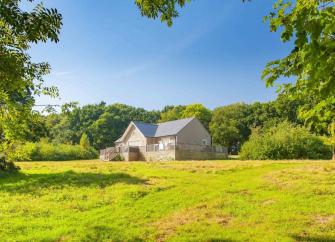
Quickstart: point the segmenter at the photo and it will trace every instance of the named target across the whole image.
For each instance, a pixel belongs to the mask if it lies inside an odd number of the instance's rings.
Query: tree
[[[32,107],[34,104],[34,95],[47,94],[53,96],[57,95],[57,89],[53,87],[47,87],[43,85],[44,80],[43,76],[49,73],[51,67],[46,63],[33,63],[28,53],[31,43],[45,42],[49,41],[58,42],[58,36],[62,23],[62,18],[56,9],[48,9],[44,7],[42,3],[37,4],[32,11],[24,11],[20,8],[21,4],[21,0],[2,0],[0,3],[0,97],[0,128],[2,135],[0,146],[0,151],[7,152],[13,141],[22,139],[27,129]]]
[[[204,126],[208,129],[209,129],[209,124],[211,120],[211,111],[201,104],[192,104],[185,106],[181,105],[175,106],[168,106],[164,107],[160,115],[160,119],[159,122],[164,122],[187,118],[195,117],[199,119]]]
[[[250,104],[239,103],[217,108],[213,112],[213,116],[210,125],[210,129],[214,143],[215,143],[229,147],[230,151],[234,146],[234,150],[239,148],[249,137],[252,129],[256,128],[259,129],[266,129],[282,122],[287,121],[297,124],[302,124],[301,120],[298,117],[298,111],[303,102],[295,99],[291,100],[288,95],[280,94],[275,101],[264,103],[257,102]]]
[[[277,111],[274,105],[274,102],[270,102],[264,103],[256,102],[248,106],[246,113],[246,122],[249,127],[258,127],[263,128],[263,127],[277,122]]]
[[[68,115],[64,115],[63,113],[59,114],[49,114],[45,119],[46,125],[48,132],[48,138],[49,142],[55,143],[58,144],[74,144],[73,139],[74,141],[76,136],[75,132],[71,129]]]
[[[210,130],[212,137],[214,143],[220,145],[226,146],[230,150],[237,148],[246,140],[250,133],[250,128],[249,130],[247,119],[249,108],[248,104],[240,103],[230,105],[226,106],[217,108],[213,111],[212,120],[210,124]]]
[[[151,123],[155,123],[159,120],[160,112],[158,111],[148,111],[142,108],[137,108],[122,104],[118,104],[107,105],[103,101],[102,103],[87,105],[81,107],[77,105],[67,108],[62,108],[62,113],[58,114],[50,114],[45,118],[49,141],[55,143],[76,144],[80,143],[80,140],[84,133],[87,135],[93,147],[98,149],[113,145],[114,141],[122,134],[131,121],[141,121]]]
[[[335,119],[335,97],[330,97],[326,99],[314,98],[316,97],[308,96],[305,98],[309,101],[307,102],[299,108],[299,117],[304,120],[305,125],[310,128],[311,131],[320,135],[330,135],[329,129],[331,124]]]
[[[82,107],[77,106],[71,111],[67,113],[65,113],[65,117],[66,115],[68,119],[68,125],[69,129],[73,132],[73,135],[71,139],[71,143],[74,144],[78,144],[83,133],[87,133],[89,136],[88,130],[91,125],[105,112],[106,108],[106,103],[102,102],[98,103],[100,104],[96,104],[86,105]]]
[[[333,154],[332,159],[335,160],[335,121],[333,121],[329,126],[329,132],[331,136],[331,144],[333,148]]]
[[[256,102],[250,105],[249,106],[249,110],[247,116],[247,123],[250,128],[257,127],[264,128],[272,126],[282,122],[287,121],[298,124],[303,124],[298,114],[299,109],[303,104],[307,103],[305,100],[291,99],[289,95],[283,93],[278,95],[277,99],[274,101],[264,103]]]
[[[97,149],[113,146],[115,141],[121,136],[131,121],[140,121],[150,123],[156,123],[159,117],[160,113],[156,111],[147,111],[142,108],[137,108],[130,106],[122,104],[117,103],[106,107],[104,112],[93,124],[88,127],[88,134],[92,139],[92,145]]]
[[[80,145],[83,149],[87,150],[91,145],[90,146],[90,142],[86,133],[83,133],[80,140]]]
[[[299,113],[300,117],[305,120],[305,124],[314,132],[322,135],[326,135],[330,136],[330,142],[333,147],[333,160],[335,160],[335,127],[334,123],[335,117],[335,97],[329,97],[323,100],[319,98],[315,98],[309,97],[310,102],[304,105],[300,108]]]
[[[179,105],[177,106],[171,106],[165,107],[160,115],[160,119],[159,122],[165,122],[170,121],[177,120],[182,118],[182,114],[183,112],[186,108],[186,106]]]
[[[160,17],[161,22],[165,22],[168,26],[172,26],[173,22],[173,19],[179,16],[179,14],[178,10],[184,7],[186,3],[190,3],[192,1],[190,0],[135,0],[136,5],[140,8],[142,16],[146,16],[146,17],[155,19],[159,17]],[[242,2],[249,1],[251,0],[242,0]]]
[[[201,104],[193,104],[186,106],[186,107],[181,113],[181,117],[183,118],[187,118],[194,117],[200,120],[201,123],[205,126],[208,131],[209,127],[209,124],[211,120],[212,115],[211,111]]]
[[[66,103],[61,106],[61,112],[65,114],[70,114],[73,110],[78,109],[79,103],[77,102],[68,102],[70,103]]]
[[[325,119],[334,119],[335,73],[335,28],[335,2],[332,0],[296,0],[295,2],[278,0],[274,7],[274,11],[265,19],[269,21],[271,31],[281,31],[281,37],[283,42],[294,42],[294,46],[290,54],[281,59],[273,61],[267,64],[262,76],[268,86],[272,86],[281,77],[296,77],[295,83],[288,83],[283,85],[283,91],[298,99],[301,98],[311,99],[314,105],[308,104],[299,111],[301,115],[309,126],[323,126],[327,123],[331,125],[332,122],[325,122]],[[323,114],[328,114],[326,118]],[[317,104],[314,100],[318,100]],[[323,127],[326,131],[328,129]]]
[[[281,59],[269,63],[264,71],[263,76],[268,86],[271,85],[282,76],[288,77],[291,76],[297,77],[297,81],[292,88],[295,92],[302,93],[300,92],[314,93],[326,96],[334,95],[335,91],[335,78],[334,74],[335,58],[334,30],[335,20],[335,9],[333,0],[296,0],[294,5],[291,1],[278,0],[274,7],[275,11],[265,18],[270,21],[270,31],[276,31],[281,30],[281,37],[283,42],[294,41],[294,47],[289,55]]]
[[[92,137],[93,141],[93,145],[96,149],[100,149],[108,147],[113,146],[115,141],[120,137],[123,131],[124,131],[128,124],[126,124],[122,120],[119,115],[114,115],[106,111],[103,115],[90,126],[89,131]]]
[[[40,114],[39,112],[35,111],[33,111],[30,116],[29,122],[28,124],[28,128],[26,131],[26,135],[23,137],[25,141],[36,142],[40,141],[41,138],[46,138],[48,135],[48,130],[46,126],[45,117]]]
[[[272,102],[274,108],[275,108],[277,117],[281,118],[281,122],[286,120],[292,123],[303,125],[303,121],[299,115],[299,110],[302,106],[307,104],[310,101],[304,97],[298,98],[293,98],[289,95],[285,93],[280,93],[277,98],[274,102]]]
[[[192,1],[190,0],[153,0],[155,1],[149,0],[135,0],[135,2],[140,9],[141,11],[142,16],[146,16],[146,17],[155,19],[158,17],[160,17],[161,22],[165,22],[169,26],[171,26],[173,22],[173,18],[175,18],[179,16],[177,9],[179,6],[180,8],[184,7],[185,3]]]

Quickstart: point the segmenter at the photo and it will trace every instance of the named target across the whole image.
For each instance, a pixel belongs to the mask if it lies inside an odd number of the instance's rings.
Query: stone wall
[[[159,151],[147,152],[144,154],[146,162],[147,161],[162,161],[175,160],[175,150],[167,150],[165,151]]]
[[[121,157],[125,160],[123,161],[137,161],[141,159],[139,159],[140,157],[139,152],[133,151],[134,152],[129,151],[131,152],[126,152],[120,153]]]
[[[211,152],[198,151],[182,150],[176,150],[175,160],[216,160],[225,159],[227,158],[227,154],[223,153]]]
[[[121,154],[125,161],[159,161],[180,160],[218,160],[225,159],[227,158],[227,154],[223,153],[209,152],[193,151],[185,150],[168,150],[164,151],[142,152],[129,152],[121,153]]]
[[[217,160],[226,159],[228,155],[226,152],[217,152],[209,150],[197,150],[181,149],[180,147],[176,149],[157,150],[147,151],[146,146],[140,147],[129,147],[129,149],[125,149],[124,151],[120,153],[124,161],[158,161],[181,160]]]

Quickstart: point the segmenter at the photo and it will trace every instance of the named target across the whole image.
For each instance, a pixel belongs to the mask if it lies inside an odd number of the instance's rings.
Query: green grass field
[[[0,174],[0,241],[194,241],[335,241],[335,163],[324,161],[230,161],[203,161],[144,163],[106,163],[98,161],[54,162],[36,162],[18,163],[22,170],[16,175]]]

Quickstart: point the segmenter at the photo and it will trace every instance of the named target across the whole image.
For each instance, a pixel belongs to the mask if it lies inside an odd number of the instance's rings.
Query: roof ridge
[[[133,125],[138,128],[141,133],[146,137],[159,137],[171,135],[175,135],[182,129],[195,119],[197,119],[194,117],[189,117],[191,118],[187,118],[181,119],[168,121],[166,122],[155,124],[145,123],[141,121],[132,121]]]
[[[134,123],[139,123],[149,125],[156,125],[157,127],[157,124],[152,123],[148,123],[141,121],[131,121]]]
[[[185,118],[181,119],[172,120],[160,123],[157,123],[157,125],[168,123],[173,122],[185,120],[188,120],[189,119],[190,121],[196,118],[197,117],[188,117],[190,118]]]

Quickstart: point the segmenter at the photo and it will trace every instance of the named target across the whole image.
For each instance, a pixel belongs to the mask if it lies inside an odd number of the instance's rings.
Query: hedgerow
[[[90,147],[85,148],[79,145],[57,144],[43,143],[45,142],[35,143],[31,143],[27,143],[22,145],[17,146],[14,153],[9,154],[8,158],[13,161],[56,161],[75,160],[94,159],[98,157],[98,153],[94,148]]]

